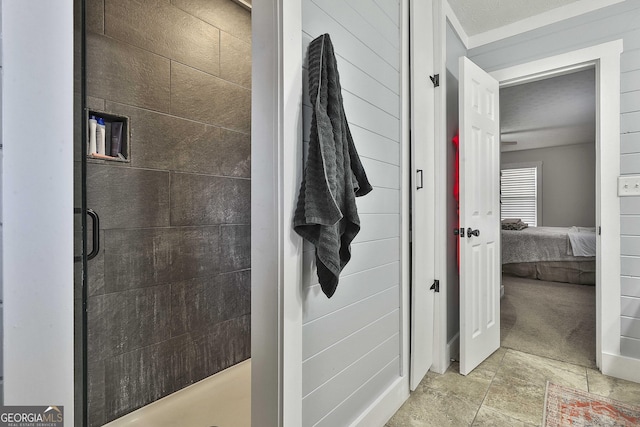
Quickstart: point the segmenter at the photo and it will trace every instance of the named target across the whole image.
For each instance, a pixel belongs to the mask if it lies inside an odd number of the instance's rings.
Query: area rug
[[[570,388],[547,382],[543,420],[543,426],[548,427],[571,426],[610,426],[621,427],[640,426],[640,406],[634,406],[596,395],[591,393]]]

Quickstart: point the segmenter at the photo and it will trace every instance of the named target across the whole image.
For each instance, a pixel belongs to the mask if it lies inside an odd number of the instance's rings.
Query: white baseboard
[[[402,405],[409,397],[409,380],[407,375],[399,378],[387,388],[387,390],[362,413],[351,425],[351,427],[359,427],[384,426],[391,417],[399,410]]]
[[[460,337],[459,332],[446,344],[446,357],[449,362],[453,359],[455,360],[459,360],[459,341]]]
[[[602,352],[602,374],[635,382],[640,383],[640,359],[636,359],[618,355]]]
[[[434,363],[429,370],[436,373],[440,374],[444,374],[447,370],[450,365],[452,359],[457,360],[459,359],[459,331],[452,339],[448,341],[444,349],[443,360],[438,363]]]

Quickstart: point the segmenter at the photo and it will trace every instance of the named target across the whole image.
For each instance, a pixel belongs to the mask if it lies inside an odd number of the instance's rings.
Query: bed
[[[596,238],[595,228],[579,227],[530,227],[519,230],[502,230],[502,270],[504,274],[550,281],[594,285],[596,268],[595,257]]]

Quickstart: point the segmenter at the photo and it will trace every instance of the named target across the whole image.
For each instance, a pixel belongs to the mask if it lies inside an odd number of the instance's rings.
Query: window
[[[501,172],[501,219],[510,218],[519,218],[530,227],[537,227],[539,220],[539,207],[538,193],[541,163],[537,164],[519,165],[503,165]]]

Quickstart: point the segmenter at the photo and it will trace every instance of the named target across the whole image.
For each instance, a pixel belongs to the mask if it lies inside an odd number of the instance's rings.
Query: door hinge
[[[434,290],[436,292],[440,292],[439,287],[439,280],[434,280],[434,282],[430,288],[430,290]]]
[[[599,226],[598,229],[598,235],[601,235],[601,226]]]
[[[429,76],[434,86],[434,88],[437,87],[439,87],[440,84],[439,79],[439,74],[435,74],[434,76]]]

